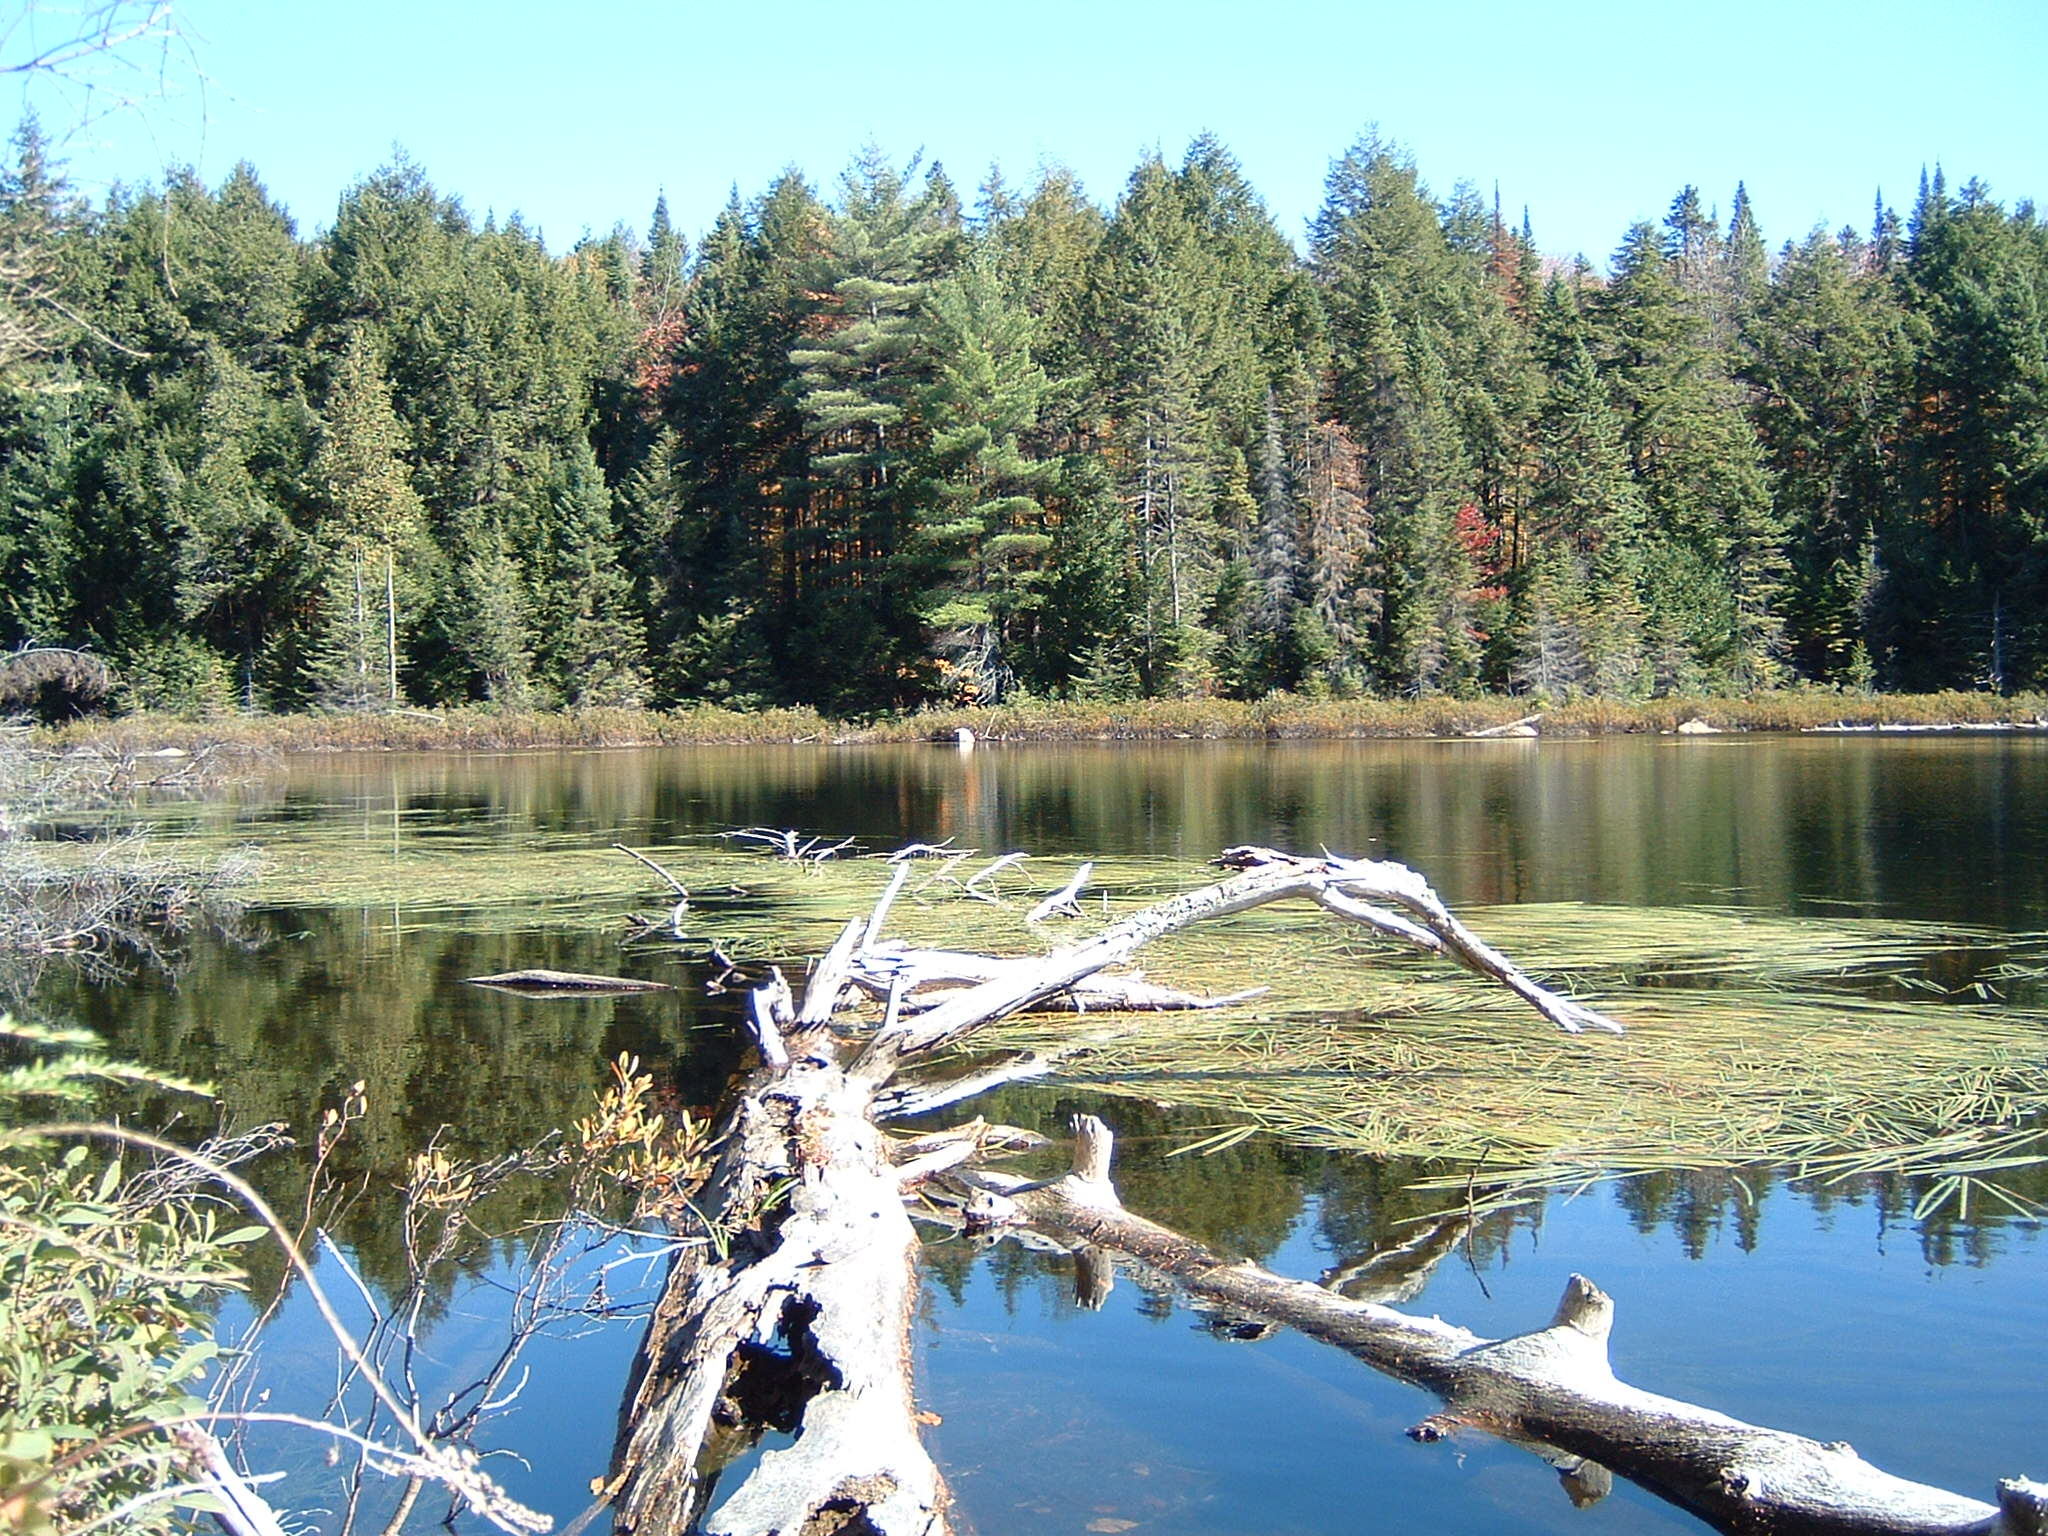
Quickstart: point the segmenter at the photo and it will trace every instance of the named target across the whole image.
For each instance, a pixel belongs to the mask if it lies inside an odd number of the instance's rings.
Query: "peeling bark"
[[[724,1258],[680,1261],[645,1343],[622,1439],[616,1529],[644,1533],[829,1532],[854,1528],[885,1535],[946,1532],[944,1484],[918,1437],[913,1419],[907,1338],[914,1293],[914,1233],[902,1204],[899,1180],[871,1114],[870,1091],[835,1065],[799,1058],[784,1070],[765,1073],[743,1099],[728,1131],[732,1138],[710,1191],[729,1245]],[[736,1452],[770,1428],[796,1435],[793,1445],[767,1452],[740,1487],[718,1498],[719,1440]]]

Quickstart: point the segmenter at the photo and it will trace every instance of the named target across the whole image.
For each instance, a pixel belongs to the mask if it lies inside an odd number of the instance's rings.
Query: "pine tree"
[[[796,532],[801,585],[807,595],[797,618],[813,681],[806,693],[845,708],[904,702],[915,693],[923,647],[910,587],[924,482],[915,470],[926,446],[926,429],[915,407],[932,374],[923,314],[932,282],[950,261],[956,229],[949,224],[950,188],[928,183],[923,196],[913,196],[906,178],[871,145],[845,174],[829,247],[813,265],[806,286],[819,297],[808,335],[790,350],[808,453],[807,520]],[[865,675],[849,675],[846,657],[863,657]]]

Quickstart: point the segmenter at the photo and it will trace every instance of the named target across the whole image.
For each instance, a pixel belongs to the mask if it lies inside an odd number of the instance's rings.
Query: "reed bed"
[[[548,712],[471,707],[355,714],[222,715],[198,718],[142,713],[109,720],[82,720],[38,733],[39,741],[59,749],[86,746],[115,751],[196,750],[208,746],[262,752],[551,750],[612,747],[821,742],[843,735],[844,728],[805,708],[739,712],[708,705],[667,711],[620,707]]]
[[[1311,739],[1460,737],[1538,715],[1542,735],[1576,737],[1616,734],[1668,734],[1692,720],[1723,730],[1786,732],[1833,727],[1865,728],[2034,726],[2048,715],[2048,697],[1947,693],[1927,695],[1859,695],[1820,690],[1790,690],[1738,698],[1687,696],[1636,702],[1585,700],[1555,704],[1505,697],[1315,700],[1280,693],[1257,701],[1197,700],[1126,703],[1040,702],[926,713],[869,727],[858,739],[894,740],[944,736],[964,727],[989,740],[1033,740],[1225,738]]]

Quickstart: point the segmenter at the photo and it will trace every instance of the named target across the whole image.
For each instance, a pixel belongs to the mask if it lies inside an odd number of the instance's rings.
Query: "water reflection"
[[[2012,739],[1239,744],[1039,749],[717,749],[304,761],[219,808],[164,808],[212,827],[346,826],[366,849],[590,846],[661,845],[745,825],[787,826],[890,846],[914,839],[1043,854],[1206,856],[1242,841],[1393,856],[1419,865],[1454,904],[1564,900],[1723,905],[2039,930],[2048,920],[2048,741]],[[979,1106],[988,1116],[1058,1132],[1076,1107],[1100,1111],[1119,1129],[1126,1202],[1219,1248],[1303,1277],[1367,1265],[1418,1242],[1416,1306],[1498,1335],[1543,1321],[1568,1269],[1586,1269],[1621,1300],[1616,1365],[1628,1378],[1750,1418],[1837,1438],[1899,1472],[1983,1495],[1990,1476],[2039,1471],[2039,1340],[2048,1330],[2039,1223],[2012,1209],[1920,1210],[1924,1181],[1872,1178],[1793,1188],[1768,1169],[1664,1172],[1581,1196],[1458,1220],[1455,1167],[1346,1158],[1249,1138],[1207,1157],[1169,1155],[1216,1128],[1203,1117],[1138,1101],[1018,1088]],[[1575,1517],[1540,1466],[1490,1441],[1428,1451],[1398,1433],[1428,1407],[1418,1395],[1298,1338],[1249,1338],[1127,1274],[1109,1291],[1063,1256],[942,1241],[931,1246],[919,1345],[937,1452],[984,1536],[1133,1519],[1149,1531],[1637,1530],[1695,1530],[1687,1519],[1629,1492]],[[120,1052],[220,1085],[231,1120],[283,1119],[303,1132],[358,1079],[371,1110],[335,1172],[369,1194],[336,1216],[333,1230],[372,1289],[388,1295],[405,1268],[380,1202],[412,1152],[438,1133],[453,1154],[485,1155],[535,1141],[584,1113],[610,1059],[629,1050],[652,1064],[679,1103],[710,1104],[738,1063],[732,999],[706,995],[701,971],[665,958],[671,995],[536,1001],[460,987],[460,977],[517,968],[617,970],[616,936],[547,917],[378,908],[278,908],[254,914],[252,946],[198,941],[183,973],[111,988],[47,977],[37,1006],[98,1028]],[[550,1447],[549,1404],[607,1417],[617,1378],[588,1364],[613,1344],[558,1351],[499,1440],[540,1454],[518,1490],[564,1519],[580,1510],[602,1449]],[[489,1296],[520,1255],[516,1239],[468,1254],[429,1343],[450,1360],[480,1348]],[[541,1179],[490,1212],[501,1233],[559,1206],[560,1188]],[[307,1173],[287,1163],[264,1170],[274,1199],[299,1209]],[[2034,1170],[2013,1187],[2048,1203],[2048,1178]]]

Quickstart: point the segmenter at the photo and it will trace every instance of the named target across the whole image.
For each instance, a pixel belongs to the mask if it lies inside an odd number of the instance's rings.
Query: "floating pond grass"
[[[2048,1013],[1995,1000],[2040,987],[2048,940],[1945,927],[1703,908],[1629,908],[1567,903],[1464,909],[1466,922],[1536,976],[1599,1007],[1629,1027],[1623,1038],[1560,1035],[1513,997],[1439,959],[1408,953],[1299,902],[1270,906],[1172,935],[1138,956],[1152,980],[1204,993],[1268,986],[1253,1002],[1207,1012],[1022,1016],[978,1036],[975,1051],[1063,1046],[1084,1030],[1094,1045],[1067,1063],[1061,1080],[1094,1091],[1214,1112],[1213,1144],[1256,1132],[1330,1150],[1450,1159],[1483,1167],[1483,1190],[1578,1182],[1657,1169],[1774,1165],[1795,1176],[1838,1179],[1878,1172],[1927,1173],[1941,1198],[2036,1211],[2048,1196]],[[629,911],[665,912],[673,899],[649,870],[587,836],[496,824],[459,828],[385,812],[349,825],[325,816],[263,826],[268,865],[255,899],[277,905],[395,909],[411,924],[507,929],[624,926]],[[792,864],[715,837],[647,851],[692,889],[685,947],[800,965],[878,895],[888,871],[873,857]],[[1202,866],[1158,860],[1099,861],[1081,918],[1027,927],[1022,913],[1071,872],[1071,860],[1037,859],[1005,869],[982,901],[961,888],[986,859],[921,861],[887,928],[910,942],[1020,954],[1041,950],[1216,875]]]

